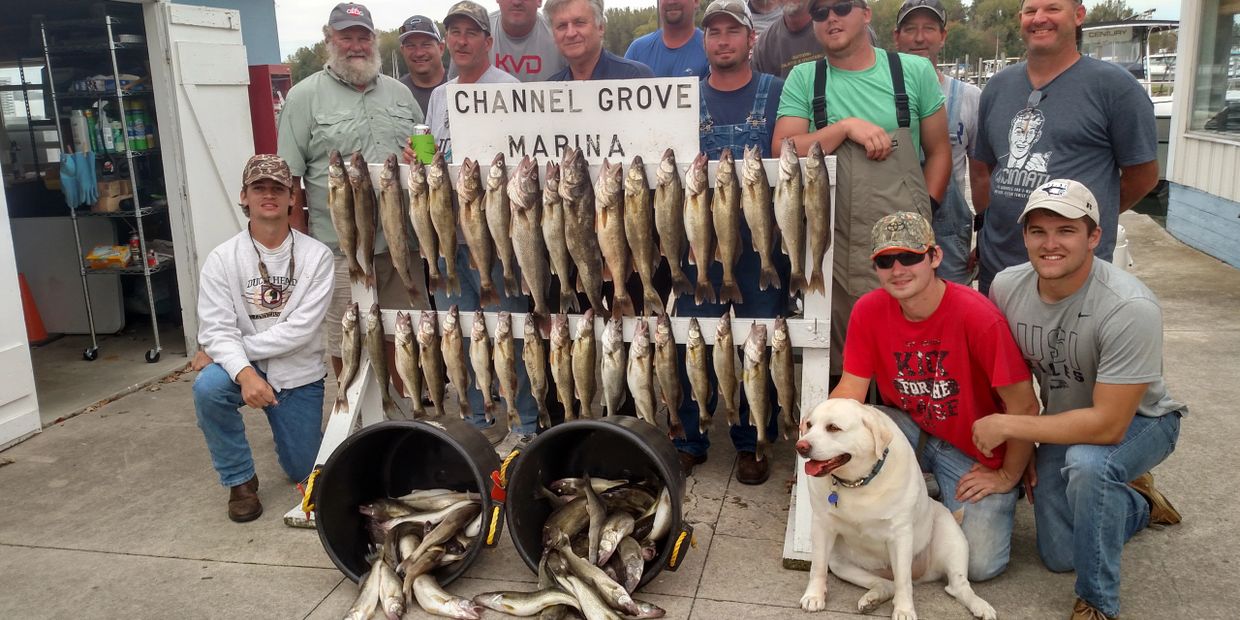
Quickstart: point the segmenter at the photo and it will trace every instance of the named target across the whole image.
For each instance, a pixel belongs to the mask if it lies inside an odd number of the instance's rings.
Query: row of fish
[[[366,516],[373,548],[377,549],[369,570],[360,580],[358,597],[345,616],[346,620],[361,620],[374,617],[397,620],[416,604],[429,613],[449,617],[478,618],[478,609],[471,601],[446,593],[431,572],[463,560],[481,533],[484,518],[479,494],[448,489],[415,490],[399,498],[382,498],[359,506],[359,511]]]
[[[673,150],[667,149],[659,164],[652,192],[641,157],[635,157],[625,173],[621,164],[604,160],[596,183],[592,184],[583,152],[569,147],[560,163],[548,162],[540,186],[538,162],[525,156],[509,177],[503,153],[496,155],[484,181],[477,160],[464,159],[454,187],[444,157],[438,152],[430,165],[413,162],[407,179],[408,207],[399,180],[399,162],[393,153],[382,166],[377,201],[363,156],[355,151],[347,164],[337,151],[331,152],[329,170],[329,210],[353,280],[374,287],[373,253],[377,222],[382,224],[395,268],[413,301],[417,287],[406,221],[410,222],[433,289],[459,295],[460,282],[455,260],[459,229],[480,280],[480,301],[484,307],[499,302],[491,266],[499,260],[506,296],[529,295],[536,313],[546,316],[554,312],[548,299],[553,276],[559,279],[559,312],[578,312],[577,292],[581,292],[598,315],[606,307],[614,317],[638,314],[625,283],[635,271],[640,281],[645,314],[661,314],[666,304],[653,275],[666,258],[675,295],[692,293],[696,302],[744,302],[733,269],[742,252],[741,224],[748,226],[761,263],[760,290],[783,285],[773,263],[777,244],[791,261],[789,289],[795,294],[825,291],[824,259],[831,240],[830,187],[822,150],[815,143],[805,161],[804,174],[793,146],[785,143],[773,192],[757,148],[747,148],[739,165],[727,149],[719,159],[713,192],[708,186],[706,154],[698,153],[681,179]],[[717,294],[706,273],[713,260],[722,264],[724,274]],[[687,250],[689,264],[697,266],[697,281],[691,285],[681,266]],[[611,302],[604,307],[603,282],[613,282]],[[442,256],[446,273],[438,265]]]
[[[588,477],[559,479],[540,491],[540,496],[551,504],[552,510],[542,529],[543,554],[538,567],[538,590],[531,592],[504,591],[483,593],[473,598],[475,604],[510,615],[538,617],[545,620],[564,618],[572,609],[588,620],[613,620],[621,617],[642,618],[659,618],[665,615],[664,609],[632,597],[649,564],[658,560],[660,543],[668,539],[672,524],[672,503],[666,488],[657,490],[651,485]]]
[[[539,413],[539,426],[546,429],[552,424],[546,401],[552,385],[567,420],[595,417],[594,401],[601,396],[602,414],[615,416],[631,395],[637,416],[656,427],[659,409],[665,410],[669,433],[683,436],[678,414],[684,395],[679,371],[682,363],[688,378],[689,394],[700,410],[700,432],[709,431],[716,416],[724,415],[730,425],[739,425],[740,387],[749,405],[749,423],[757,427],[760,459],[770,442],[767,430],[772,413],[768,376],[774,384],[785,437],[795,427],[799,402],[792,347],[786,320],[777,318],[769,342],[766,324],[754,324],[738,358],[730,314],[725,314],[717,324],[715,344],[709,353],[697,319],[691,318],[682,361],[667,314],[658,315],[652,332],[648,319],[638,320],[633,338],[626,351],[620,318],[607,319],[601,337],[596,332],[593,310],[586,310],[573,336],[566,313],[551,318],[549,338],[545,342],[534,314],[524,322],[522,360]],[[462,419],[469,415],[467,392],[470,386],[470,369],[483,399],[486,418],[492,421],[499,406],[491,388],[496,385],[504,404],[508,428],[515,433],[520,423],[517,407],[517,358],[511,314],[498,313],[494,337],[489,333],[484,313],[476,312],[467,338],[457,306],[452,306],[441,325],[437,312],[422,312],[415,332],[412,313],[397,312],[395,368],[411,401],[414,418],[443,416],[448,382],[456,391]],[[375,304],[368,313],[364,341],[382,396],[385,415],[389,420],[401,417],[387,389],[390,375],[382,345],[384,337],[380,308]],[[337,409],[344,409],[347,388],[355,377],[363,346],[356,302],[346,309],[342,324],[343,363]],[[422,394],[429,395],[430,411],[423,405]],[[717,397],[713,411],[707,407],[713,395]],[[714,370],[717,381],[711,384],[709,368]]]

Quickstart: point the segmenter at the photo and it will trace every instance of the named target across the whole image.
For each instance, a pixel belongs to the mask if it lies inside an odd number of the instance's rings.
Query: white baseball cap
[[[1023,223],[1030,212],[1037,209],[1047,209],[1069,219],[1088,217],[1100,225],[1100,216],[1097,201],[1092,192],[1083,184],[1077,181],[1068,179],[1056,179],[1047,182],[1038,187],[1030,194],[1025,207],[1018,218],[1018,222]]]

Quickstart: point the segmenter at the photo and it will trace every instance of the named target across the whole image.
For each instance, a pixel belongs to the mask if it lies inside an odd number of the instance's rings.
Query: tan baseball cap
[[[751,30],[755,29],[750,9],[744,0],[714,0],[709,4],[704,13],[701,22],[703,26],[713,17],[717,15],[726,15],[735,21]]]
[[[249,159],[243,171],[243,188],[261,179],[270,179],[291,189],[293,184],[290,170],[286,162],[279,155],[269,154],[256,154]]]
[[[921,254],[926,252],[936,244],[933,230],[929,222],[919,214],[910,212],[898,212],[886,216],[877,221],[872,230],[872,249],[871,258],[891,250],[899,250]]]
[[[1069,219],[1091,218],[1095,224],[1101,225],[1100,214],[1096,198],[1084,184],[1070,179],[1056,179],[1047,182],[1038,187],[1030,194],[1025,207],[1018,218],[1018,222],[1023,224],[1027,215],[1032,211],[1038,209],[1047,209]]]

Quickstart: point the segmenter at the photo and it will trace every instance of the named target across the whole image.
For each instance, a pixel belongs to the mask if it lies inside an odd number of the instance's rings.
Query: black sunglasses
[[[833,5],[823,6],[819,5],[810,9],[810,14],[813,21],[818,22],[826,22],[833,11],[838,17],[845,17],[851,13],[856,6],[853,2],[841,2]]]
[[[873,262],[876,268],[885,270],[893,268],[894,264],[898,261],[903,266],[910,267],[918,264],[922,262],[932,253],[928,251],[924,253],[902,252],[894,254],[881,254],[873,258]]]

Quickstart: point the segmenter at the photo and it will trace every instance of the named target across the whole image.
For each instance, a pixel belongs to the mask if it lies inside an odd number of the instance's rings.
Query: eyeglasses
[[[1029,124],[1033,117],[1032,110],[1036,109],[1037,107],[1044,98],[1043,92],[1039,89],[1034,89],[1030,94],[1027,100],[1027,104],[1025,109],[1024,120],[1022,131],[1027,134],[1029,130]]]
[[[853,2],[841,2],[833,5],[823,6],[816,6],[810,9],[810,14],[813,21],[818,22],[826,22],[833,11],[838,17],[845,17],[850,14],[856,6]]]
[[[930,255],[930,250],[924,253],[902,252],[894,254],[881,254],[873,258],[873,262],[876,268],[885,270],[893,268],[897,260],[902,266],[910,267],[918,264],[922,262]]]

